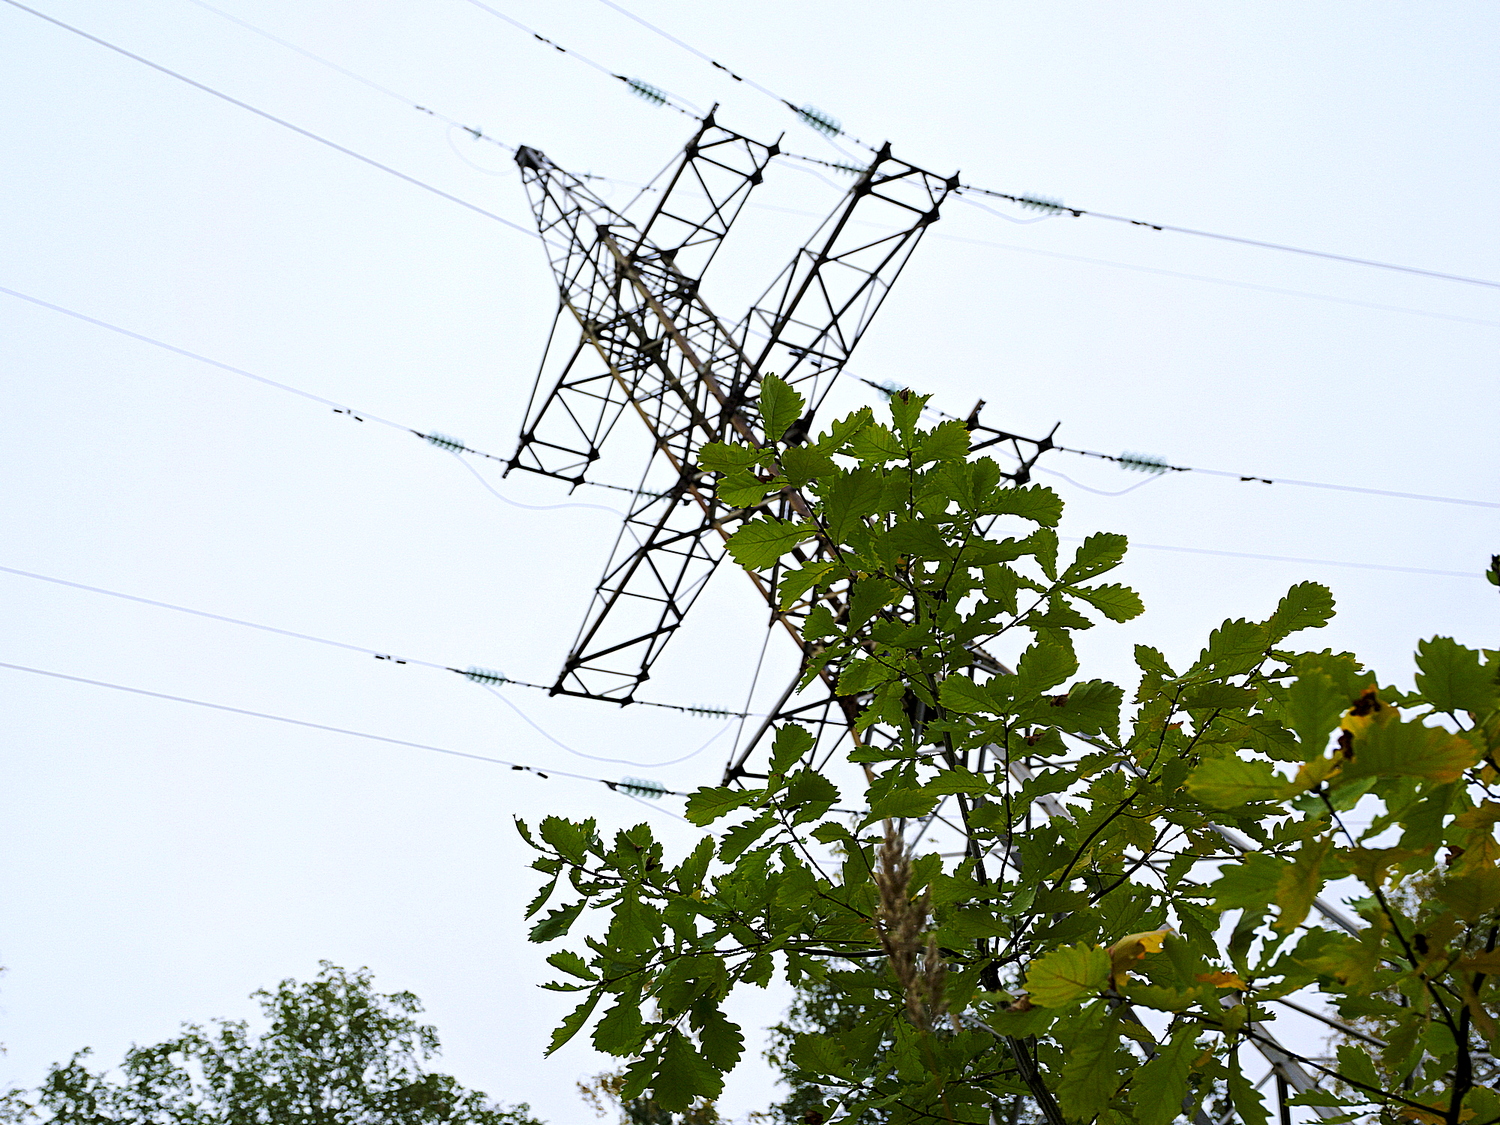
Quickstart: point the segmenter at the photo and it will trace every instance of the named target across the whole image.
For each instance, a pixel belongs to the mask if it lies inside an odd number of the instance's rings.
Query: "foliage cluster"
[[[218,1020],[212,1028],[186,1024],[180,1036],[153,1046],[130,1048],[116,1078],[86,1067],[87,1049],[51,1069],[44,1083],[32,1094],[14,1092],[0,1101],[0,1121],[18,1125],[43,1122],[53,1125],[347,1125],[539,1125],[526,1106],[500,1107],[446,1075],[425,1071],[421,1064],[439,1051],[436,1031],[414,1019],[422,1007],[412,993],[379,994],[367,969],[348,972],[325,961],[315,981],[284,980],[275,991],[256,992],[270,1026],[256,1037],[244,1022]]]
[[[899,394],[885,422],[864,409],[805,442],[711,445],[700,460],[744,519],[728,544],[735,560],[773,585],[783,608],[808,604],[802,635],[816,646],[803,682],[824,675],[858,708],[857,737],[846,757],[864,771],[863,791],[844,792],[814,758],[814,735],[790,722],[777,731],[763,786],[697,790],[686,813],[709,831],[689,854],[672,862],[644,823],[605,839],[594,822],[551,817],[523,830],[547,883],[528,910],[535,942],[562,940],[582,917],[599,920],[591,933],[548,958],[563,977],[546,987],[583,994],[552,1040],[553,1050],[589,1026],[597,1048],[630,1061],[619,1093],[677,1111],[718,1094],[744,1043],[723,1004],[737,988],[783,980],[857,999],[857,1017],[783,1037],[784,1057],[822,1092],[816,1116],[983,1123],[1018,1103],[1047,1121],[1162,1124],[1222,1102],[1249,1125],[1268,1120],[1253,1066],[1289,996],[1363,1030],[1326,1062],[1287,1052],[1313,1081],[1298,1100],[1331,1121],[1371,1114],[1452,1125],[1500,1122],[1493,1070],[1500,925],[1500,772],[1500,655],[1435,637],[1418,647],[1415,691],[1392,688],[1350,654],[1292,648],[1289,637],[1327,624],[1335,606],[1326,588],[1296,584],[1266,618],[1225,620],[1185,669],[1145,645],[1135,649],[1141,680],[1128,707],[1120,685],[1081,676],[1071,637],[1101,620],[1128,621],[1143,608],[1133,590],[1101,580],[1125,558],[1124,536],[1093,534],[1068,559],[1059,548],[1060,499],[1046,487],[1005,487],[995,461],[971,456],[963,424],[921,425],[924,398]],[[792,388],[768,378],[759,403],[768,435],[785,433],[804,408]],[[911,827],[941,814],[949,854],[906,847]],[[764,514],[766,501],[805,496],[801,520]],[[997,643],[1022,652],[1013,671],[986,654]]]

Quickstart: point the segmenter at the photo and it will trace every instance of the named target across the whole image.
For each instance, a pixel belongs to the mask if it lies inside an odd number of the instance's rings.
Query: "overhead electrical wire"
[[[202,0],[186,0],[192,4],[203,9],[366,86],[413,109],[464,131],[478,140],[487,142],[511,153],[516,152],[516,147],[489,135],[481,129],[453,119],[375,81],[228,12]]]
[[[1500,329],[1500,321],[1375,302],[1278,286],[1268,285],[1048,250],[1035,247],[957,235],[930,229],[923,237],[963,244],[1010,251],[1056,259],[1275,294],[1330,302],[1387,312],[1396,312]],[[815,218],[824,218],[820,212],[751,202],[746,205],[752,208]],[[856,224],[884,230],[899,229],[883,224],[854,220]],[[838,191],[845,191],[842,186],[814,173],[825,184]],[[782,153],[793,160],[807,159],[788,153]],[[1014,222],[1034,222],[1043,220],[1008,220]],[[993,215],[1001,214],[987,208]]]
[[[368,419],[411,434],[450,452],[463,452],[504,463],[509,459],[474,449],[441,434],[426,432],[344,406],[337,402],[199,354],[1,285],[0,292],[48,309],[217,368],[331,407],[334,412],[361,421]],[[1266,555],[1267,561],[1290,561],[1447,576],[1471,577],[1461,572],[1430,570],[1366,563],[1359,564]],[[546,510],[566,507],[599,508],[603,506],[570,502],[556,505],[526,505],[501,496],[507,503],[524,508]],[[1162,547],[1167,550],[1182,550],[1205,554],[1222,554],[1232,557],[1259,557],[1235,552],[1223,552],[1211,549]],[[1439,500],[1483,506],[1497,506],[1483,501],[1467,501],[1410,494],[1410,498]],[[854,378],[888,395],[893,387],[861,377]],[[1347,486],[1329,485],[1326,487],[1388,495],[1384,490],[1364,489]],[[951,419],[955,416],[929,407],[937,415]],[[635,492],[622,486],[600,484],[599,486]],[[481,482],[495,495],[500,495],[480,477]],[[1245,477],[1250,480],[1267,478]]]
[[[1465,572],[1390,565],[1286,556],[1147,543],[1131,540],[1129,548],[1217,556],[1252,560],[1317,565],[1449,577],[1474,579],[1483,577],[1480,572]],[[1071,542],[1084,542],[1084,538],[1062,536],[1058,537]]]
[[[332,408],[333,412],[359,422],[370,421],[416,436],[430,444],[451,452],[464,453],[507,464],[508,459],[472,448],[454,439],[432,431],[424,431],[360,410],[192,351],[11,288],[0,285],[0,292],[35,305],[213,367]],[[619,514],[615,509],[579,502],[542,505],[529,505],[500,495],[480,477],[480,481],[495,495],[510,506],[530,510],[554,510],[566,508],[599,509]],[[598,482],[584,482],[595,487],[635,493],[635,489]]]
[[[1395,498],[1487,508],[1500,508],[1500,502],[1411,493],[1369,487],[1272,477],[1175,465],[1158,458],[1137,454],[1112,455],[1053,444],[1049,447],[1056,451],[1115,462],[1126,468],[1156,474],[1167,472],[1193,472],[1250,482],[1293,485]],[[857,380],[887,396],[904,388],[856,376]],[[957,416],[929,406],[929,412],[946,419],[963,421]],[[1122,491],[1132,491],[1137,485]]]
[[[506,684],[535,690],[550,691],[545,685],[511,678],[500,673],[473,666],[462,668],[416,658],[399,656],[389,652],[127,593],[0,564],[0,572],[131,602],[367,655],[377,660],[399,665],[412,665],[456,674],[487,689]],[[635,704],[703,717],[734,719],[749,718],[751,714],[714,707],[702,707],[634,699]],[[546,738],[564,749],[583,757],[591,757],[563,744],[522,713],[523,718]],[[613,759],[596,759],[643,766],[676,764],[674,763],[643,763]]]
[[[460,197],[452,194],[221,91],[15,0],[0,1],[153,69],[375,168],[500,223],[529,237],[542,238],[538,233]],[[1280,251],[1499,289],[1500,282],[1391,263],[1121,216],[1065,205],[1060,202],[969,185],[960,185],[960,191],[969,191],[1031,207],[1071,214],[1075,217],[1093,217],[1160,231],[1174,232]],[[478,0],[468,2],[521,29],[561,52],[575,55]],[[654,87],[637,88],[637,81],[615,73],[585,58],[590,65],[624,82],[650,100],[658,100],[650,92],[663,93]],[[332,64],[327,64],[406,102],[404,97]],[[600,0],[663,35],[668,34],[630,14],[609,0]],[[799,108],[771,93],[805,119],[813,112],[809,107]],[[321,62],[328,62],[300,48],[293,48]],[[718,66],[742,81],[747,80],[724,67]],[[457,127],[473,132],[468,126],[452,122]],[[822,162],[843,169],[843,165]],[[680,44],[705,58],[700,52]],[[683,112],[693,112],[674,105]]]
[[[970,184],[961,184],[958,190],[1006,200],[1026,208],[1111,221],[1147,229],[1181,234],[1306,256],[1473,285],[1500,289],[1500,281],[1472,277],[1416,267],[1163,223],[1132,218],[1074,206],[1033,195],[1005,192]],[[802,113],[792,102],[719,63],[710,56],[663,29],[634,14],[613,0],[599,0],[606,6],[645,27],[682,49],[797,112]]]
[[[539,233],[455,195],[286,120],[99,37],[14,0],[0,1],[168,76],[361,162],[488,218],[531,238],[542,239]]]
[[[561,45],[501,11],[479,0],[467,0],[468,3],[530,36],[535,40],[552,48],[557,52],[575,59],[611,78],[622,82],[636,95],[653,104],[664,105],[685,115],[702,118],[703,114],[700,108],[688,101],[643,80],[618,73],[599,63]]]
[[[1492,327],[1500,327],[1500,322],[1477,318],[1364,301],[1355,299],[1246,282],[1106,260],[978,239],[972,239],[938,233],[935,237],[951,241],[963,242],[1110,267],[1226,285],[1235,287],[1347,304],[1384,311],[1394,311]],[[108,42],[13,0],[4,1],[108,48],[212,94],[346,154],[475,211],[485,215],[532,237],[541,237],[534,232],[495,214],[363,155],[241,101]],[[468,133],[477,140],[483,140],[514,153],[515,147],[488,134],[478,128],[459,121],[421,104],[377,82],[230,13],[225,12],[201,0],[188,0],[193,4],[222,17],[375,90],[449,125],[451,146],[451,129],[456,128]],[[575,55],[504,14],[475,0],[468,1],[562,52]],[[852,165],[819,159],[788,152],[780,154],[788,159],[830,167],[843,173],[858,172],[858,168]],[[626,79],[587,59],[582,59],[589,65],[624,81],[636,92],[650,101],[655,101],[650,92],[656,89],[634,79]],[[985,189],[974,189],[1003,198],[1023,201],[1034,206],[1039,202],[1035,197],[989,192]],[[1039,222],[1056,215],[1044,215],[1036,219],[1026,220],[1014,219],[988,208],[982,209],[1013,222],[1024,223]],[[585,180],[602,180],[621,183],[625,182],[590,173],[582,173],[578,177]],[[755,86],[753,82],[708,59],[716,66],[740,81]],[[611,3],[611,6],[634,19],[639,18]],[[695,110],[672,106],[685,113],[694,114]],[[1074,210],[1054,204],[1062,213]],[[1131,220],[1120,220],[1148,226],[1155,225]],[[965,200],[972,205],[982,207],[977,201]],[[663,35],[668,34],[648,24],[652,29]],[[785,101],[768,91],[763,91],[780,101]],[[494,174],[493,170],[480,168],[485,172]],[[679,44],[692,51],[686,44]],[[1046,206],[1054,206],[1049,200]],[[839,186],[829,182],[835,189]]]
[[[1367,487],[1285,478],[1269,477],[1225,471],[1175,465],[1154,457],[1126,454],[1117,456],[1098,452],[1054,445],[1053,448],[1061,452],[1114,462],[1127,469],[1149,472],[1158,475],[1167,472],[1195,473],[1264,484],[1283,484],[1403,499],[1496,509],[1500,509],[1500,502],[1413,493]]]
[[[728,76],[733,80],[744,84],[781,104],[805,123],[831,140],[832,136],[845,136],[852,142],[873,152],[876,147],[845,132],[838,121],[808,105],[799,105],[753,80],[741,74],[668,32],[611,0],[601,0],[606,6],[705,62]],[[468,0],[475,4],[479,0]]]
[[[617,780],[528,765],[486,755],[402,739],[249,709],[99,680],[8,662],[0,661],[1,668],[163,700],[379,742],[385,744],[426,751],[506,767],[514,771],[529,773],[543,780],[559,777],[602,784],[614,791],[631,797],[630,789],[640,788],[630,780]],[[655,795],[680,797],[689,795],[652,784],[650,789]],[[658,810],[673,816],[668,809]]]

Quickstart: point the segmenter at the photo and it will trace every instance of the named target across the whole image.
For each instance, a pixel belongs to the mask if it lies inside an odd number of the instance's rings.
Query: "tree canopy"
[[[87,1049],[53,1068],[35,1092],[13,1092],[0,1103],[0,1122],[60,1125],[417,1125],[440,1122],[450,1125],[538,1125],[526,1106],[500,1107],[446,1075],[427,1071],[421,1065],[440,1050],[435,1028],[416,1022],[422,1005],[409,991],[385,995],[375,992],[369,970],[346,971],[324,961],[315,981],[284,980],[274,991],[255,992],[270,1026],[253,1036],[246,1022],[219,1020],[210,1027],[185,1024],[181,1036],[152,1046],[130,1048],[121,1064],[119,1078],[87,1068]]]
[[[717,1094],[743,1052],[743,1033],[723,1012],[733,991],[779,979],[837,1001],[839,1019],[787,1024],[777,1047],[799,1076],[803,1119],[983,1122],[1022,1113],[1052,1122],[1162,1125],[1205,1108],[1260,1125],[1269,1117],[1251,1065],[1275,1046],[1275,1021],[1291,996],[1341,1030],[1336,1060],[1280,1051],[1309,1080],[1293,1101],[1332,1121],[1378,1116],[1450,1125],[1500,1123],[1493,1062],[1500,969],[1500,792],[1500,654],[1435,637],[1417,646],[1415,685],[1398,689],[1349,653],[1299,648],[1294,639],[1332,619],[1333,596],[1317,583],[1295,584],[1276,606],[1224,621],[1186,668],[1142,644],[1135,690],[1083,674],[1071,639],[1077,631],[1138,616],[1140,597],[1104,577],[1125,559],[1125,536],[1093,534],[1067,558],[1056,533],[1064,505],[1044,486],[1004,487],[998,463],[971,455],[963,423],[921,424],[925,398],[900,393],[883,420],[863,409],[804,442],[710,445],[699,460],[742,520],[728,547],[797,617],[811,653],[802,682],[825,676],[858,713],[846,771],[824,769],[814,732],[791,721],[777,729],[764,784],[698,789],[686,815],[708,831],[690,854],[670,859],[645,823],[605,837],[593,821],[550,817],[522,829],[546,883],[529,908],[535,942],[561,942],[582,918],[599,923],[548,958],[562,977],[545,987],[582,994],[551,1042],[554,1050],[587,1028],[597,1048],[630,1061],[618,1092],[676,1112]],[[768,434],[784,433],[805,407],[790,386],[768,378],[759,403]],[[793,519],[766,510],[793,491],[807,499]],[[1012,669],[989,650],[1020,652]]]

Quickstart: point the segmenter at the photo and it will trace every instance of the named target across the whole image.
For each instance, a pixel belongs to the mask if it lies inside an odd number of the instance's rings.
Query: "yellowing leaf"
[[[1236,972],[1220,970],[1210,973],[1198,974],[1195,979],[1199,982],[1211,984],[1218,988],[1230,988],[1245,992],[1249,988]]]
[[[1108,951],[1111,964],[1111,977],[1120,977],[1131,965],[1144,959],[1147,953],[1157,953],[1162,951],[1165,937],[1172,932],[1171,927],[1163,927],[1157,930],[1128,935],[1110,946]]]
[[[1435,896],[1464,920],[1473,922],[1500,907],[1500,868],[1491,866],[1448,877],[1438,883],[1434,890]]]
[[[1101,947],[1091,947],[1081,944],[1055,949],[1033,962],[1026,973],[1025,988],[1032,1003],[1043,1007],[1064,1007],[1104,989],[1111,971],[1111,956]]]
[[[1236,757],[1206,760],[1194,770],[1185,783],[1188,791],[1207,804],[1220,808],[1230,808],[1250,802],[1285,799],[1308,787],[1286,780],[1267,762]]]
[[[1395,708],[1379,699],[1376,686],[1372,685],[1362,692],[1359,698],[1343,717],[1340,723],[1342,729],[1349,731],[1357,736],[1375,725],[1381,725],[1399,717]]]
[[[1273,928],[1283,933],[1289,933],[1303,922],[1323,884],[1322,864],[1332,844],[1331,834],[1303,842],[1292,863],[1283,869],[1278,882],[1275,901],[1281,910]]]
[[[1381,713],[1394,715],[1394,709],[1385,708],[1383,712],[1372,712],[1367,716],[1345,719],[1346,730],[1354,723],[1353,757],[1341,773],[1343,778],[1411,776],[1445,785],[1458,780],[1479,758],[1479,750],[1465,739],[1441,727],[1429,727],[1420,723],[1378,718]]]
[[[1372,889],[1379,889],[1388,879],[1390,868],[1407,860],[1426,853],[1432,849],[1407,849],[1393,847],[1377,849],[1352,848],[1340,853],[1339,858],[1348,868],[1350,872]]]
[[[1321,757],[1305,763],[1299,767],[1295,783],[1304,790],[1313,789],[1339,772],[1344,765],[1343,759],[1339,757]]]

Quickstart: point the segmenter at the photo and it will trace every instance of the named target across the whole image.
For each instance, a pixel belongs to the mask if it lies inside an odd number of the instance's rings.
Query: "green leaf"
[[[575,864],[581,864],[584,860],[588,844],[595,832],[595,823],[592,819],[580,822],[573,822],[561,817],[548,816],[541,822],[540,831],[542,838],[567,860]]]
[[[830,1036],[818,1032],[797,1035],[790,1052],[790,1058],[794,1065],[810,1074],[820,1076],[825,1075],[847,1079],[852,1076],[849,1061],[840,1045]]]
[[[720,858],[726,862],[733,862],[767,832],[776,826],[776,815],[774,810],[767,810],[760,815],[745,823],[730,829],[725,832],[720,845]]]
[[[760,792],[726,788],[706,788],[695,790],[688,798],[685,813],[688,820],[699,827],[705,826],[734,810],[753,803],[761,796]]]
[[[1079,664],[1070,645],[1048,640],[1038,640],[1024,651],[1017,667],[1015,691],[1017,699],[1028,699],[1057,686],[1075,674]]]
[[[1492,674],[1484,668],[1479,652],[1460,645],[1450,638],[1438,636],[1418,643],[1416,659],[1419,670],[1415,678],[1418,690],[1436,710],[1447,712],[1473,712],[1482,717],[1496,705],[1497,686]]]
[[[1026,972],[1025,989],[1032,1003],[1046,1007],[1066,1007],[1100,991],[1108,981],[1111,965],[1110,957],[1104,948],[1078,944],[1058,948],[1033,961]]]
[[[1303,759],[1309,761],[1327,752],[1329,735],[1339,724],[1340,717],[1351,701],[1349,696],[1326,672],[1310,671],[1298,677],[1288,688],[1280,707],[1284,722],[1296,735],[1303,751]]]
[[[554,1031],[546,1051],[546,1055],[551,1055],[575,1036],[587,1021],[603,995],[602,991],[596,989],[566,1017]]]
[[[528,919],[534,916],[545,904],[553,892],[560,876],[556,875],[544,885],[530,902],[523,916]]]
[[[1241,1068],[1238,1052],[1230,1051],[1228,1055],[1228,1071],[1227,1080],[1229,1097],[1242,1125],[1268,1125],[1268,1114],[1263,1097],[1244,1074]]]
[[[802,822],[822,816],[832,804],[839,800],[840,793],[834,783],[819,773],[809,769],[800,771],[792,776],[786,791],[786,804],[797,811],[793,822]]]
[[[536,944],[554,940],[566,934],[587,903],[586,899],[551,911],[529,931],[529,939]]]
[[[905,452],[895,433],[886,426],[876,423],[863,427],[849,440],[849,450],[864,466],[879,466],[891,461],[900,460],[905,457]]]
[[[932,811],[939,799],[938,795],[915,786],[901,786],[880,797],[872,799],[864,824],[872,823],[883,819],[910,818],[922,816]]]
[[[1057,1096],[1060,1107],[1070,1120],[1088,1122],[1105,1109],[1126,1078],[1126,1060],[1120,1048],[1118,1032],[1110,1023],[1083,1028],[1068,1035],[1064,1042],[1064,1063],[1058,1083]]]
[[[1363,1094],[1368,1091],[1379,1091],[1385,1089],[1385,1085],[1378,1072],[1367,1048],[1351,1043],[1345,1043],[1338,1046],[1337,1051],[1339,1073],[1357,1083],[1356,1094],[1360,1101],[1369,1100]]]
[[[706,445],[699,451],[698,460],[699,467],[708,471],[724,474],[747,470],[762,465],[765,459],[764,452],[747,445],[715,442]]]
[[[830,539],[835,543],[848,543],[853,532],[865,526],[864,521],[879,510],[883,497],[883,481],[878,471],[870,468],[858,468],[820,483],[820,493],[823,521]]]
[[[1019,488],[1003,488],[995,490],[987,500],[982,510],[988,514],[1015,515],[1050,528],[1055,527],[1062,517],[1063,501],[1052,489],[1038,485],[1030,485]]]
[[[1434,889],[1435,896],[1461,918],[1472,923],[1500,908],[1500,870],[1493,866],[1478,868],[1441,880]]]
[[[1052,702],[1057,711],[1046,714],[1045,721],[1069,733],[1088,735],[1108,734],[1111,738],[1118,738],[1120,711],[1123,701],[1123,690],[1117,685],[1099,679],[1073,684],[1065,695]]]
[[[1106,584],[1093,587],[1071,587],[1068,593],[1084,600],[1112,621],[1121,622],[1131,620],[1144,612],[1144,605],[1138,593],[1129,587],[1117,584]]]
[[[1280,601],[1276,610],[1265,625],[1271,644],[1277,644],[1290,634],[1304,629],[1324,627],[1335,614],[1335,603],[1330,590],[1319,583],[1303,582],[1292,586]]]
[[[836,690],[837,694],[843,696],[856,695],[896,679],[899,674],[896,669],[879,660],[871,658],[852,661],[841,673]]]
[[[1087,537],[1075,554],[1074,560],[1063,573],[1061,580],[1070,584],[1085,581],[1113,569],[1123,561],[1128,545],[1128,539],[1125,535],[1110,533],[1096,533]]]
[[[705,998],[695,1003],[692,1009],[692,1024],[698,1034],[701,1051],[707,1062],[719,1072],[727,1072],[735,1066],[743,1053],[744,1037],[740,1027],[725,1016],[713,1000]]]
[[[838,576],[842,577],[846,572],[844,567],[834,561],[814,561],[782,574],[777,584],[776,592],[780,609],[788,610],[811,589],[816,585],[825,582],[833,572],[839,572]]]
[[[1270,645],[1269,637],[1265,626],[1241,619],[1226,621],[1211,634],[1209,643],[1195,666],[1195,671],[1210,670],[1221,677],[1238,675],[1249,671],[1260,663]]]
[[[1226,864],[1219,869],[1220,877],[1208,888],[1220,912],[1236,909],[1262,910],[1269,905],[1275,895],[1281,872],[1281,864],[1271,856],[1261,853],[1249,853],[1238,864]]]
[[[727,548],[737,563],[748,570],[763,570],[769,568],[791,549],[811,536],[814,530],[810,524],[788,522],[765,515],[742,525],[727,541]]]
[[[1290,864],[1283,867],[1277,885],[1275,901],[1280,909],[1274,928],[1283,933],[1290,933],[1304,921],[1323,884],[1323,865],[1332,844],[1331,834],[1303,841]]]
[[[548,956],[547,963],[564,972],[585,980],[597,980],[597,975],[582,958],[579,954],[570,950],[559,950]]]
[[[1194,796],[1213,807],[1228,809],[1252,802],[1284,799],[1300,791],[1301,787],[1278,774],[1270,763],[1236,757],[1225,757],[1206,760],[1192,771],[1186,783],[1187,788]]]
[[[899,600],[903,592],[898,583],[888,579],[871,577],[857,580],[850,591],[846,629],[853,630],[862,626],[882,608]]]
[[[725,476],[717,484],[716,493],[720,500],[734,508],[750,508],[760,503],[767,494],[775,490],[778,486],[771,482],[763,481],[751,471],[738,471]]]
[[[955,420],[941,423],[918,440],[914,452],[913,461],[918,467],[934,461],[963,461],[968,455],[970,444],[970,434],[964,422]]]
[[[779,442],[788,430],[802,415],[805,399],[784,380],[774,375],[766,375],[760,382],[758,404],[767,441]]]
[[[663,920],[660,911],[649,905],[642,903],[634,887],[627,887],[614,909],[611,922],[606,937],[608,948],[634,953],[644,953],[653,949],[662,932]]]
[[[969,676],[961,674],[953,674],[943,680],[939,688],[939,702],[947,710],[961,714],[972,714],[993,713],[993,704],[989,695],[981,685],[975,683]]]
[[[675,1029],[668,1031],[652,1084],[654,1099],[662,1109],[672,1113],[685,1112],[696,1098],[715,1099],[722,1091],[722,1076],[694,1048],[685,1035]]]
[[[781,450],[779,457],[784,475],[788,483],[795,488],[802,488],[815,480],[836,475],[840,471],[827,452],[814,446],[802,445],[792,445]]]
[[[897,431],[909,441],[915,433],[923,409],[932,396],[921,395],[908,390],[903,390],[890,397],[888,403],[890,412]]]
[[[1167,663],[1163,654],[1157,649],[1142,645],[1136,645],[1134,649],[1134,655],[1137,666],[1147,673],[1168,680],[1176,679],[1176,675]]]
[[[606,1054],[624,1056],[637,1054],[648,1032],[640,1017],[640,997],[633,991],[628,991],[619,997],[615,1005],[606,1012],[595,1027],[592,1038],[595,1046]]]
[[[814,746],[814,738],[811,732],[796,722],[786,722],[775,731],[771,760],[771,773],[786,774]]]
[[[1180,1115],[1188,1089],[1188,1079],[1192,1063],[1199,1052],[1197,1045],[1198,1028],[1191,1023],[1177,1028],[1167,1043],[1159,1048],[1157,1054],[1134,1073],[1129,1090],[1129,1099],[1135,1110],[1135,1125],[1168,1125]]]

